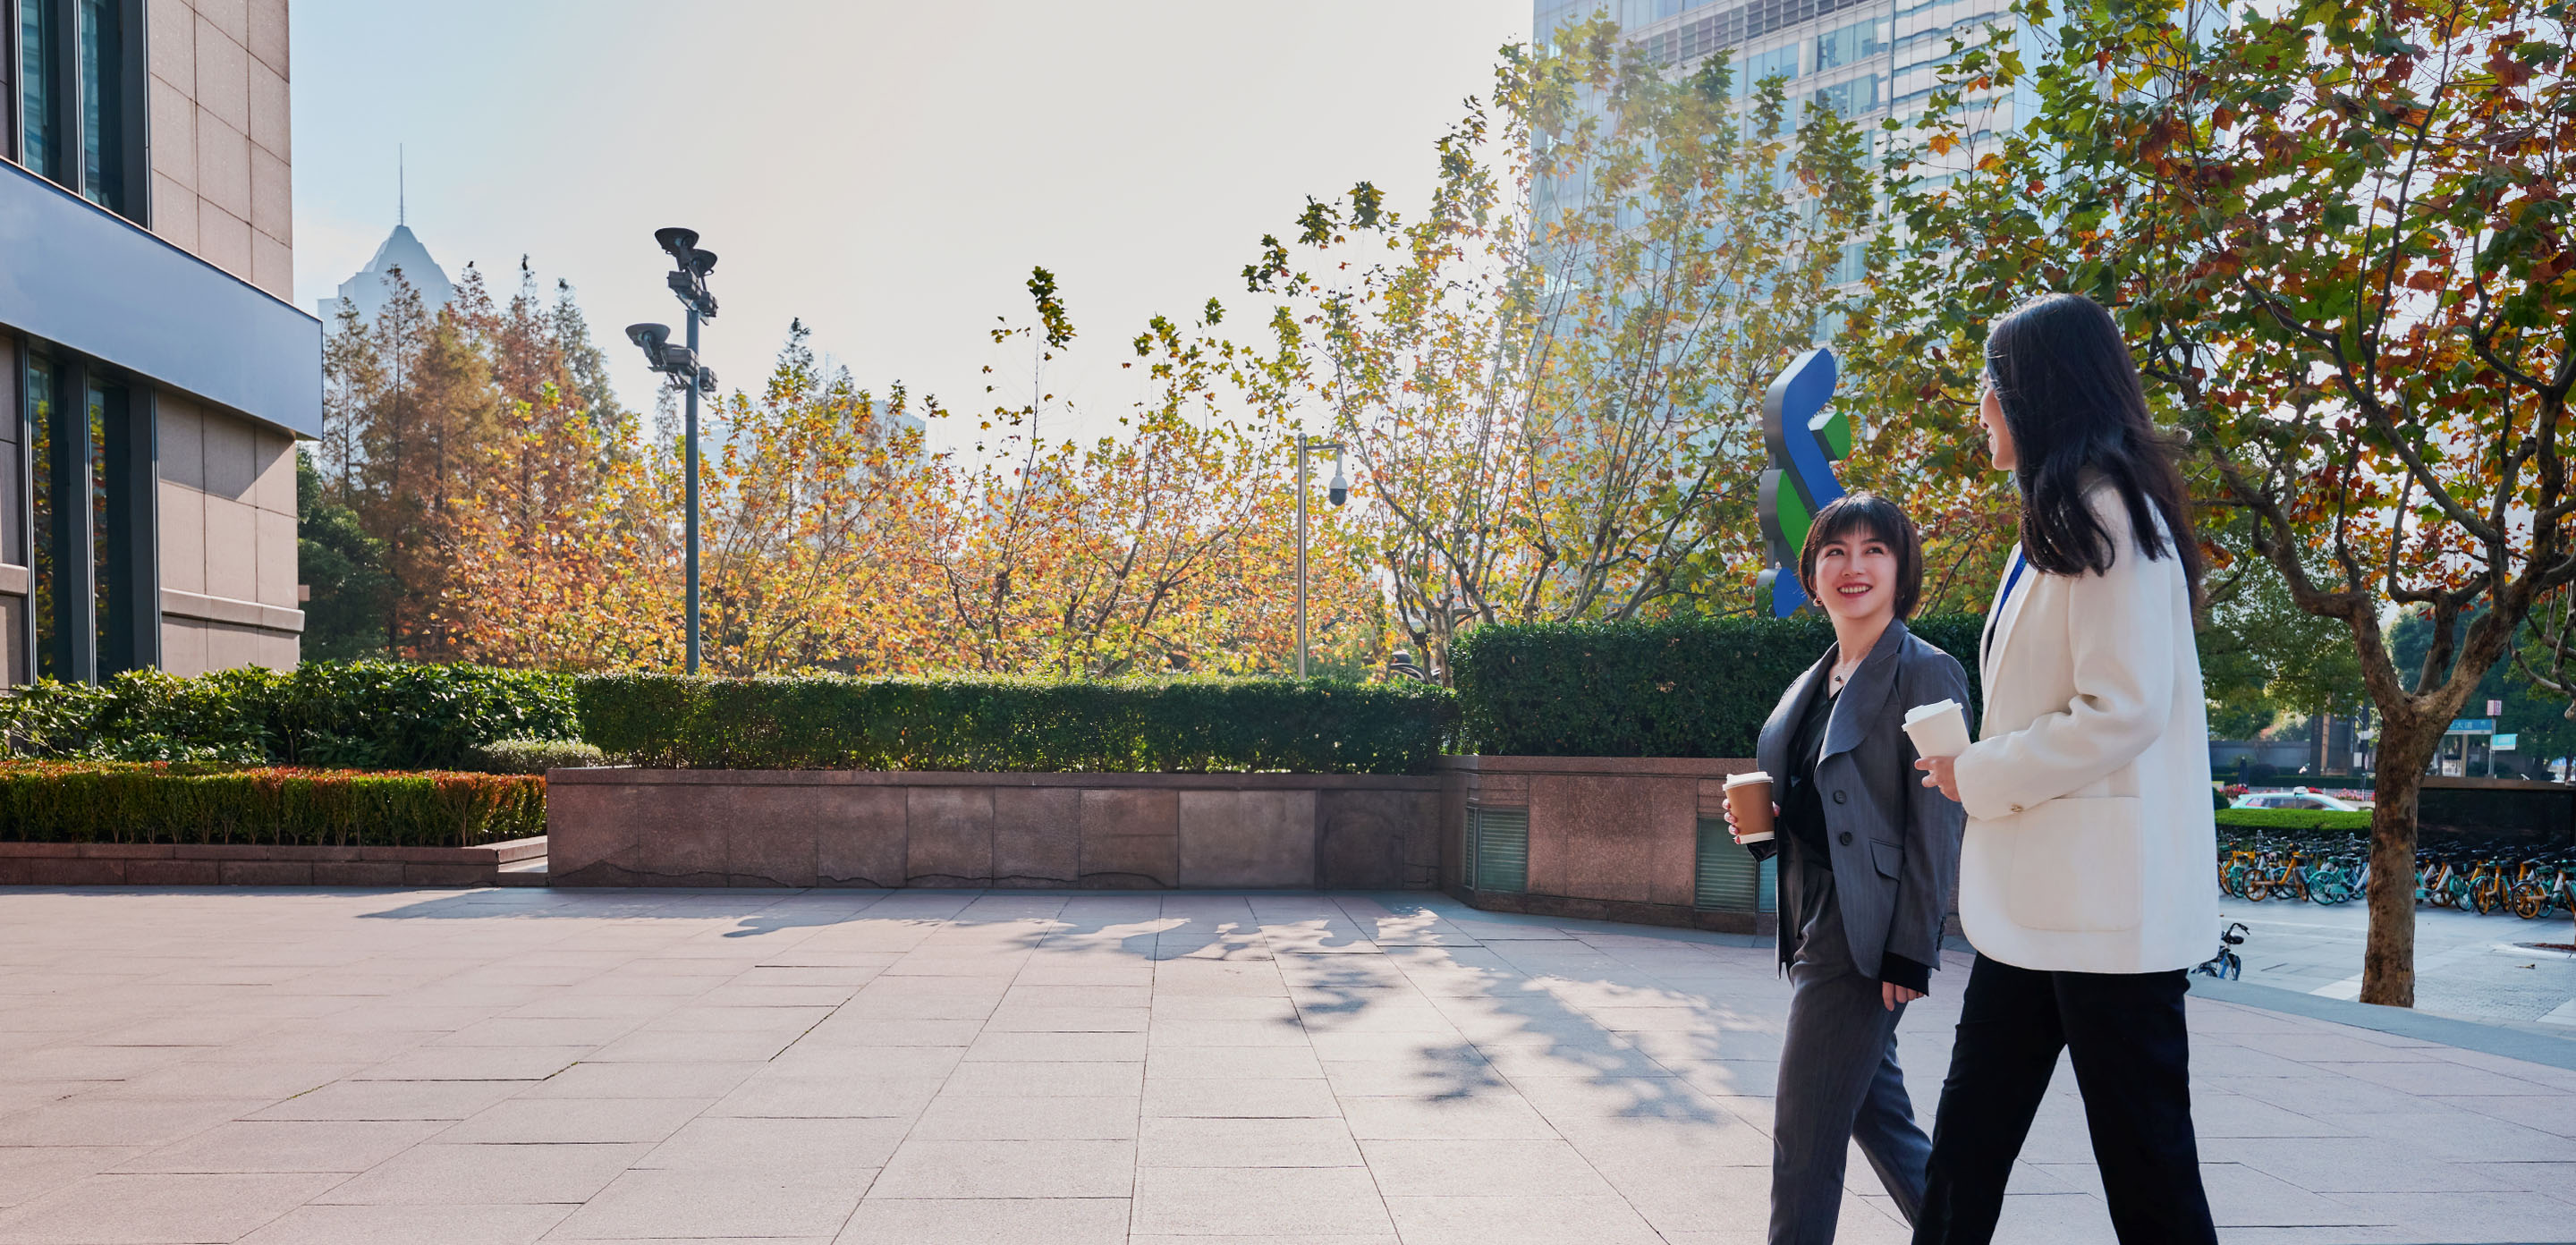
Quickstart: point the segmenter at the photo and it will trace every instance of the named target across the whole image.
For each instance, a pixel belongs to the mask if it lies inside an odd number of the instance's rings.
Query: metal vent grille
[[[1734,841],[1723,818],[1700,818],[1697,824],[1698,841],[1695,906],[1705,909],[1750,913],[1772,913],[1777,911],[1777,858],[1757,862],[1749,851]]]
[[[1527,886],[1529,814],[1526,808],[1470,808],[1468,812],[1472,868],[1472,885],[1475,890],[1503,893],[1526,893]]]

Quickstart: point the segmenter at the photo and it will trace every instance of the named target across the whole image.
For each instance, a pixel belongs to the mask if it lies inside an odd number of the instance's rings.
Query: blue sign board
[[[2448,729],[2449,734],[2494,734],[2498,720],[2491,718],[2465,718],[2452,720]]]

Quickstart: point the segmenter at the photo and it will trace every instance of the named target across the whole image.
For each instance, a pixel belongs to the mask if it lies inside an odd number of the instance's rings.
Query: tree
[[[445,527],[453,560],[441,622],[462,659],[503,666],[569,669],[668,664],[679,644],[679,611],[666,567],[646,553],[664,519],[653,505],[643,464],[632,455],[613,455],[606,450],[633,433],[628,418],[598,429],[593,411],[571,406],[550,382],[533,402],[513,400],[503,409],[492,436],[466,447],[465,473],[475,486],[452,505]]]
[[[2522,765],[2499,759],[2498,774],[2576,754],[2576,723],[2566,689],[2531,677],[2532,660],[2553,661],[2551,636],[2563,634],[2564,621],[2538,613],[2527,621],[2512,653],[2494,663],[2478,678],[2459,716],[2486,718],[2485,701],[2502,701],[2498,731],[2518,735],[2516,757]],[[2403,611],[2387,629],[2392,656],[2401,671],[2421,670],[2434,636],[2429,611],[2419,607]],[[2436,672],[2436,678],[2448,678],[2449,670]]]
[[[1397,623],[1439,668],[1457,627],[1473,621],[1634,617],[1671,610],[1748,609],[1760,541],[1754,514],[1760,396],[1833,308],[1835,269],[1872,206],[1858,133],[1826,107],[1808,106],[1793,135],[1785,92],[1776,78],[1741,91],[1724,56],[1676,81],[1604,18],[1570,27],[1545,51],[1506,47],[1491,90],[1437,146],[1440,176],[1427,213],[1407,223],[1369,182],[1300,215],[1294,245],[1321,275],[1296,270],[1290,246],[1271,236],[1244,276],[1253,292],[1286,294],[1315,330],[1315,371],[1337,435],[1351,446],[1382,532],[1379,552]]]
[[[301,656],[311,660],[344,660],[385,656],[387,649],[385,596],[390,586],[382,569],[383,544],[367,534],[354,511],[332,498],[314,461],[315,453],[308,448],[297,455],[298,537],[298,570],[311,595],[304,605],[305,627],[301,637]]]
[[[2242,558],[2209,579],[2206,624],[2197,637],[2213,738],[2247,739],[2285,715],[2314,720],[2328,714],[2354,715],[2367,699],[2348,628],[2338,620],[2307,612],[2297,605],[2284,581],[2266,564]]]
[[[607,390],[603,361],[567,288],[559,283],[550,302],[523,259],[520,287],[505,305],[493,302],[479,270],[470,264],[452,302],[432,313],[398,270],[389,274],[389,297],[370,320],[345,302],[325,343],[325,426],[316,457],[321,515],[353,514],[384,584],[365,597],[383,612],[372,633],[395,655],[432,660],[546,650],[566,661],[560,641],[525,629],[546,611],[514,619],[496,610],[499,598],[530,604],[529,592],[503,592],[497,576],[531,571],[531,564],[499,557],[495,524],[504,510],[583,508],[598,499],[534,495],[533,453],[568,450],[566,418],[590,429],[578,446],[597,463],[554,462],[556,486],[606,484],[605,470],[634,455],[630,419]],[[305,535],[342,541],[345,535],[317,529]],[[540,647],[522,651],[505,631]],[[557,516],[559,539],[572,539]]]
[[[1098,676],[1138,673],[1276,673],[1292,664],[1294,546],[1290,408],[1302,389],[1294,319],[1274,315],[1275,347],[1256,353],[1217,334],[1225,309],[1212,298],[1188,327],[1156,315],[1131,344],[1154,389],[1122,422],[1126,435],[1085,444],[1041,438],[1037,422],[1054,398],[1044,390],[1044,368],[1076,335],[1051,275],[1041,267],[1029,283],[1039,323],[994,331],[996,344],[1030,339],[1033,371],[1030,403],[996,406],[981,430],[999,433],[998,455],[950,467],[938,495],[953,499],[934,538],[956,668]],[[1318,524],[1311,552],[1310,616],[1327,652],[1382,657],[1384,635],[1367,608],[1375,594],[1352,524]]]
[[[2569,11],[2563,0],[2302,0],[2226,24],[2224,12],[2180,0],[2076,0],[2062,9],[2022,0],[2018,25],[2047,37],[1959,49],[1914,158],[1894,169],[1892,209],[1907,227],[1867,321],[1888,395],[1959,402],[1972,385],[1983,324],[2026,295],[2051,289],[2085,291],[2119,311],[2159,411],[2188,433],[2215,563],[2256,558],[2278,574],[2298,608],[2344,625],[2380,724],[2363,1001],[2412,1005],[2416,791],[2448,723],[2539,602],[2576,580],[2565,453],[2567,394],[2576,377],[2576,258],[2567,250],[2565,187],[2576,170],[2576,103],[2565,77]],[[1975,150],[1961,119],[1984,101],[2019,89],[2038,106],[2013,139]],[[2425,609],[2432,637],[2412,680],[2399,668],[2380,620],[2389,602]]]
[[[919,433],[898,431],[911,400],[900,384],[882,401],[858,386],[845,368],[824,372],[810,346],[810,329],[793,321],[777,363],[758,397],[739,391],[709,406],[715,446],[702,465],[701,484],[706,663],[716,672],[736,675],[827,668],[863,673],[917,673],[937,648],[928,612],[931,588],[918,523],[934,479],[920,468]],[[682,460],[676,440],[665,440],[654,461],[653,494],[668,508],[661,557],[677,585]]]

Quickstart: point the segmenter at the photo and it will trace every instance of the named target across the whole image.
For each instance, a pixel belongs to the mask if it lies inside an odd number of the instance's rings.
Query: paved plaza
[[[490,1243],[699,1239],[856,1243],[1514,1243],[1757,1242],[1766,1213],[1771,1088],[1787,991],[1754,939],[1490,915],[1410,895],[547,891],[143,891],[0,889],[0,1242]],[[2202,995],[2193,999],[2195,1090],[2209,1188],[2229,1242],[2543,1241],[2576,1238],[2576,1070]],[[2050,1244],[2111,1239],[2071,1074],[2062,1072],[2016,1175],[2003,1239]],[[1902,1027],[1918,1113],[1929,1121],[1964,974],[1956,960]],[[1856,1161],[1842,1239],[1902,1241],[1903,1225]]]
[[[2563,911],[2528,921],[2503,913],[2487,914],[2419,905],[2417,915],[2417,1007],[2424,1012],[2518,1026],[2548,1026],[2576,1041],[2576,955],[2545,944],[2576,945],[2576,928]],[[2245,980],[2330,998],[2357,999],[2368,910],[2358,901],[2330,907],[2299,901],[2249,902],[2231,897],[2222,901],[2222,919],[2246,923],[2249,937],[2243,951]]]

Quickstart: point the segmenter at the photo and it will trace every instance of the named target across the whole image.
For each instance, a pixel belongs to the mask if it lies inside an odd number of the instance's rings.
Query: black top
[[[1796,855],[1811,863],[1829,881],[1831,875],[1829,833],[1816,777],[1820,753],[1839,691],[1819,689],[1810,699],[1791,734],[1789,746],[1790,769],[1781,803],[1780,828],[1796,841]],[[1922,992],[1928,991],[1930,967],[1892,952],[1883,952],[1879,980]],[[1783,902],[1794,911],[1782,915],[1802,928],[1807,914],[1794,910],[1801,905],[1783,887]]]
[[[1796,839],[1811,860],[1824,861],[1830,859],[1827,828],[1816,777],[1819,755],[1839,691],[1819,689],[1808,698],[1808,703],[1790,737],[1790,768],[1781,802],[1781,826]]]

